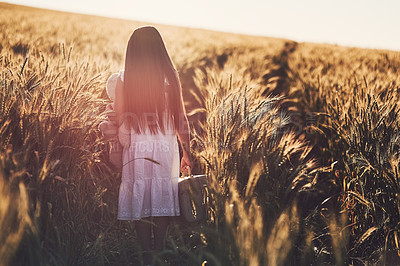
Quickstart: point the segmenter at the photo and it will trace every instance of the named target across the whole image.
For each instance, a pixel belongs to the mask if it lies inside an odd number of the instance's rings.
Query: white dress
[[[159,133],[152,136],[148,131],[144,134],[136,134],[133,129],[129,129],[123,124],[119,130],[119,139],[123,147],[123,160],[122,177],[119,191],[118,220],[139,220],[142,218],[152,216],[180,216],[178,193],[178,183],[180,171],[179,150],[176,132],[170,124],[166,124],[165,134]]]

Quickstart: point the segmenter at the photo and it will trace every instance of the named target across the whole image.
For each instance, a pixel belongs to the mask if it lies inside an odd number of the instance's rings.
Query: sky
[[[248,0],[202,0],[198,1],[184,0],[140,0],[114,0],[110,1],[96,0],[5,0],[10,3],[79,13],[121,18],[146,22],[200,28],[220,31],[291,39],[300,42],[310,42],[327,43],[368,48],[387,49],[400,51],[400,0]]]

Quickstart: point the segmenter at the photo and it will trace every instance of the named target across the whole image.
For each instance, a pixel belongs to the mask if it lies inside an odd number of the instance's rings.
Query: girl
[[[163,40],[157,29],[151,26],[145,26],[136,29],[131,36],[127,46],[124,71],[120,72],[117,82],[114,107],[119,125],[119,139],[123,147],[123,159],[122,178],[119,193],[118,220],[136,220],[135,228],[144,253],[144,263],[150,265],[152,245],[151,233],[152,225],[148,220],[151,216],[154,226],[154,250],[159,251],[163,250],[164,240],[170,216],[179,216],[178,185],[179,171],[192,166],[190,155],[190,138],[188,122],[183,102],[181,84],[177,72],[167,51]],[[183,154],[179,168],[179,150],[177,136],[181,145]]]

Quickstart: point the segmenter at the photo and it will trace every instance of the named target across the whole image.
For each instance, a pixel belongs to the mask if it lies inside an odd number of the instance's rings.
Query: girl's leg
[[[158,217],[154,217],[154,224],[155,224],[153,229],[154,231],[154,247],[156,251],[161,251],[164,249],[164,245],[166,233],[170,221],[170,217],[166,216],[160,216]]]
[[[144,252],[143,257],[144,261],[144,265],[148,265],[152,263],[152,258],[151,254],[152,246],[151,223],[149,220],[148,220],[143,219],[141,220],[136,222],[135,225],[136,233],[140,242],[143,252]]]

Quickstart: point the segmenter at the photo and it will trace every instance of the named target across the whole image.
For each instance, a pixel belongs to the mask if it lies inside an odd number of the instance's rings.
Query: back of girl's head
[[[126,56],[126,62],[131,66],[141,66],[151,64],[171,64],[171,60],[165,47],[164,42],[160,34],[156,28],[152,26],[143,26],[136,29],[131,36],[128,44]]]
[[[127,46],[125,62],[124,99],[124,111],[130,114],[129,120],[130,125],[138,132],[142,132],[145,128],[149,128],[152,133],[156,132],[158,127],[164,132],[164,112],[171,113],[170,117],[175,117],[174,125],[176,129],[180,106],[182,103],[182,99],[181,86],[175,69],[164,43],[163,39],[157,29],[152,26],[143,26],[135,30],[131,36]],[[169,86],[164,85],[167,78]],[[168,99],[164,96],[167,91]]]

